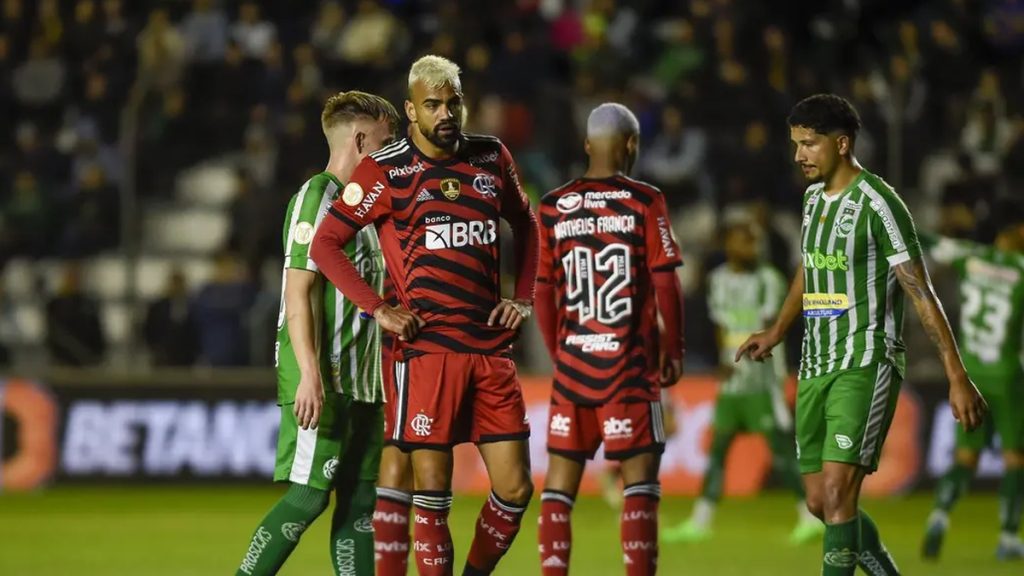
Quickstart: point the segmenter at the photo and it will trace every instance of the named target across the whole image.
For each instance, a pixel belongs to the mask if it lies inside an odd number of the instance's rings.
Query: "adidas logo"
[[[568,566],[562,559],[556,556],[550,556],[542,562],[542,567],[549,568],[567,568]]]
[[[422,188],[416,199],[419,202],[434,200],[433,194],[425,188]]]

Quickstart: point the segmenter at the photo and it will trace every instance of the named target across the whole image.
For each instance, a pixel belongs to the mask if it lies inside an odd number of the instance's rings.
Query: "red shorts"
[[[595,406],[587,406],[570,403],[552,403],[550,407],[548,431],[548,452],[577,460],[592,459],[603,440],[605,447],[605,458],[612,460],[624,460],[644,452],[663,453],[665,438],[661,402],[650,402],[612,403]]]
[[[468,441],[476,443],[528,439],[529,431],[525,405],[514,362],[508,358],[475,354],[439,353],[421,355],[395,364],[395,387],[396,394],[394,426],[389,432],[388,441],[407,450],[418,448],[447,449],[460,442]]]

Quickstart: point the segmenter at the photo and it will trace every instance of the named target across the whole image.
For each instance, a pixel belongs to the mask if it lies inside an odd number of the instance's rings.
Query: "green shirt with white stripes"
[[[310,246],[317,228],[343,186],[332,174],[324,172],[309,179],[291,200],[287,210],[283,233],[285,257],[275,356],[278,378],[278,401],[283,404],[293,402],[300,379],[300,372],[288,331],[284,295],[288,268],[313,271],[317,276],[312,293],[316,348],[320,363],[322,382],[326,391],[336,391],[357,401],[374,403],[382,401],[380,338],[379,328],[373,320],[361,316],[357,307],[347,299],[322,275],[309,255]],[[384,267],[378,236],[371,226],[360,231],[345,248],[345,252],[365,280],[379,292],[383,289]]]
[[[804,273],[803,312],[806,330],[802,346],[800,378],[806,379],[881,362],[889,362],[902,374],[905,369],[905,347],[903,341],[904,294],[891,267],[921,256],[921,248],[913,220],[904,202],[889,185],[876,175],[864,170],[841,193],[830,196],[824,193],[824,183],[809,186],[804,198],[802,233],[802,250]]]
[[[771,362],[757,362],[747,359],[735,364],[734,359],[737,350],[751,333],[762,330],[772,322],[785,298],[787,288],[785,278],[774,268],[768,265],[760,265],[751,270],[733,270],[726,264],[722,264],[710,272],[708,280],[708,303],[710,316],[720,333],[720,365],[733,367],[732,375],[718,386],[720,394],[746,394],[767,392],[776,387],[780,387],[785,375],[785,354],[781,346],[776,348]]]

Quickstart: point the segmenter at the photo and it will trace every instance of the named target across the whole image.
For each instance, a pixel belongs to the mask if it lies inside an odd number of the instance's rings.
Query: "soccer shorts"
[[[889,363],[877,363],[867,367],[833,372],[823,376],[799,381],[796,408],[796,434],[798,463],[802,474],[820,472],[824,461],[842,462],[861,466],[870,474],[877,469],[883,444],[894,414],[903,376]]]
[[[989,407],[989,413],[979,428],[967,433],[960,424],[956,426],[956,448],[979,452],[992,444],[997,433],[1000,440],[1000,446],[1003,450],[1018,451],[1024,449],[1024,415],[1020,412],[1024,404],[1024,374],[1015,374],[1010,376],[988,375],[978,374],[972,378],[984,397]]]
[[[446,450],[461,442],[485,443],[529,438],[530,431],[523,397],[514,362],[509,358],[476,354],[437,353],[417,356],[395,364],[396,414],[389,441],[406,451],[422,448]]]
[[[605,458],[611,460],[625,460],[635,455],[648,452],[660,454],[664,451],[665,435],[661,405],[659,401],[649,402],[611,403],[594,406],[586,406],[573,403],[552,401],[549,413],[547,448],[548,452],[576,460],[592,459],[603,440],[605,451]]]
[[[766,435],[778,430],[788,432],[792,430],[792,419],[780,389],[768,391],[745,393],[719,393],[716,400],[712,425],[716,434],[734,434],[742,432],[748,432]]]
[[[335,393],[327,393],[317,428],[303,430],[298,426],[293,403],[282,404],[274,480],[290,482],[328,491],[337,484],[358,480],[377,481],[383,437],[383,412],[381,404],[357,402],[346,396]]]

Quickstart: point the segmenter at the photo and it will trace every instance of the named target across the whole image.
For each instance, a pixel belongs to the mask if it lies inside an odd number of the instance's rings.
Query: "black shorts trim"
[[[665,448],[665,444],[656,442],[644,447],[627,450],[612,452],[606,452],[605,457],[607,460],[622,461],[641,454],[650,453],[660,455],[664,453]]]
[[[410,453],[416,450],[427,450],[443,452],[450,452],[453,450],[454,444],[450,443],[414,443],[403,441],[392,441],[391,445],[398,447],[403,453]]]
[[[593,459],[596,452],[576,451],[567,450],[552,448],[549,447],[547,450],[549,454],[555,454],[581,463]]]
[[[483,435],[474,443],[478,445],[506,441],[515,441],[528,440],[530,437],[530,430],[509,434]]]

